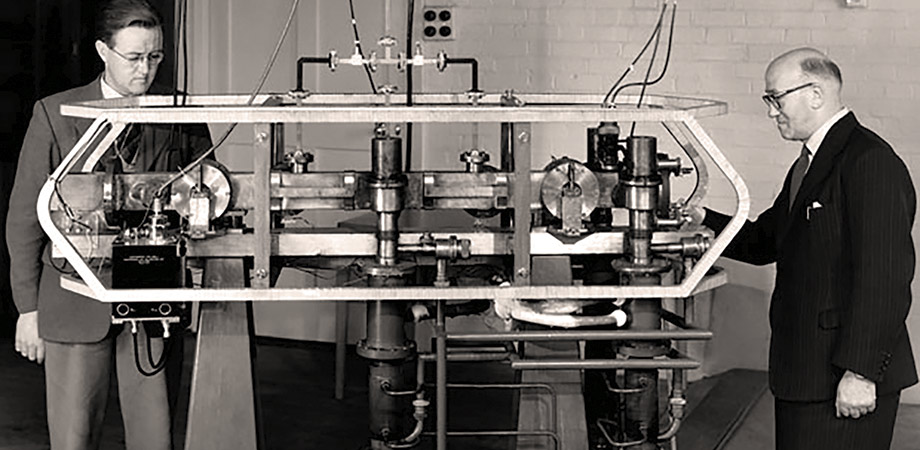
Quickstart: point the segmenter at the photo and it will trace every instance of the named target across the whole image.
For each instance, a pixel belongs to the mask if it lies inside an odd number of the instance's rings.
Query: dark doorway
[[[6,2],[0,10],[0,232],[0,327],[0,336],[12,336],[18,315],[13,303],[9,276],[10,262],[6,243],[5,228],[8,212],[8,200],[12,187],[19,153],[30,118],[33,104],[39,98],[90,82],[102,71],[102,64],[95,52],[94,43],[96,10],[103,2],[99,0],[33,0],[29,1]],[[149,0],[164,17],[164,45],[169,55],[159,69],[158,83],[171,85],[174,65],[173,51],[174,20],[177,0]]]

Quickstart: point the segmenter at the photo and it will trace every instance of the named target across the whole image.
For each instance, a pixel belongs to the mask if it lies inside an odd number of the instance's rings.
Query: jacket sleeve
[[[902,161],[891,150],[875,148],[861,153],[846,170],[844,186],[846,222],[844,228],[846,237],[850,244],[850,256],[852,289],[841,317],[841,329],[832,363],[841,368],[850,370],[877,382],[882,380],[895,346],[905,329],[904,325],[911,303],[911,283],[915,267],[915,256],[911,233],[915,211],[915,191],[908,172]]]
[[[34,106],[31,120],[23,142],[14,183],[9,202],[9,215],[7,219],[6,234],[11,263],[10,276],[14,302],[20,314],[37,310],[38,300],[38,289],[43,267],[42,254],[48,239],[39,224],[36,205],[39,192],[52,169],[52,152],[55,146],[51,126],[39,100]]]
[[[729,244],[724,252],[723,256],[743,262],[756,265],[766,265],[776,261],[776,235],[777,223],[775,211],[777,206],[775,205],[765,211],[754,221],[747,220],[739,232]],[[719,234],[728,224],[731,217],[706,208],[706,215],[702,224]]]
[[[206,124],[192,124],[186,128],[186,136],[188,140],[188,147],[192,149],[191,159],[185,163],[187,164],[200,157],[205,152],[210,149],[212,145],[212,141],[209,128]],[[215,159],[213,152],[208,158],[211,159]]]

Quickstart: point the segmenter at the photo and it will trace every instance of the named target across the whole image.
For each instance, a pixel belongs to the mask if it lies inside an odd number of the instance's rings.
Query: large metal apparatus
[[[662,299],[685,299],[725,283],[726,276],[711,267],[748,215],[747,188],[695,119],[725,113],[725,105],[716,101],[646,95],[646,107],[602,108],[600,96],[544,94],[418,94],[415,107],[397,106],[399,95],[299,94],[260,96],[252,107],[241,96],[192,96],[179,108],[167,97],[143,97],[64,105],[63,114],[94,119],[92,126],[45,184],[38,201],[39,217],[57,252],[71,263],[80,278],[62,278],[62,286],[104,302],[203,302],[186,448],[239,448],[257,445],[252,383],[248,349],[252,317],[234,302],[307,300],[364,301],[367,305],[366,337],[358,343],[358,353],[369,362],[369,438],[373,448],[410,448],[423,439],[430,401],[435,403],[434,445],[445,450],[448,440],[479,435],[517,436],[519,448],[656,448],[674,441],[683,413],[686,373],[700,364],[681,351],[683,342],[712,336],[684,320],[689,299],[674,311],[664,309]],[[253,172],[233,173],[210,161],[179,176],[172,173],[117,174],[88,173],[129,123],[237,123],[253,125]],[[182,240],[183,263],[206,266],[202,288],[126,288],[132,283],[108,279],[95,269],[127,231],[110,227],[101,217],[112,210],[145,212],[154,204],[183,218],[171,233]],[[447,389],[447,373],[449,360],[503,361],[522,374],[520,384],[478,386],[522,390],[522,418],[528,401],[551,401],[553,413],[521,420],[517,430],[461,432],[447,430]],[[489,165],[488,145],[458,151],[465,166],[457,171],[404,170],[400,123],[491,123],[501,127],[498,168]],[[373,126],[369,171],[309,172],[309,155],[284,153],[284,125],[302,123],[363,123]],[[735,216],[720,236],[687,225],[683,208],[700,201],[708,178],[704,157],[730,181],[739,200]],[[543,123],[574,123],[585,128],[587,161],[559,157],[541,170],[532,170],[533,131]],[[350,283],[328,288],[276,288],[271,281],[284,266],[319,265],[350,271],[359,262],[363,286]],[[375,217],[373,230],[297,228],[284,218],[317,210],[369,211]],[[659,153],[655,136],[621,136],[618,122],[661,123],[694,167],[682,167],[682,160]],[[400,215],[408,210],[436,216],[448,210],[467,211],[470,224],[430,229],[400,228]],[[508,328],[491,333],[448,332],[449,316],[470,312],[499,315]],[[421,352],[406,328],[407,321],[435,319],[435,344],[432,352]],[[561,394],[542,375],[554,373],[584,374],[584,395]],[[672,202],[670,180],[695,169],[698,187],[686,201]],[[451,282],[464,265],[489,266],[492,276],[475,285],[456,286]],[[669,423],[659,423],[659,381],[670,383]],[[425,362],[435,361],[435,393],[426,390]],[[569,351],[545,350],[544,344],[568,342]],[[573,405],[581,407],[581,414],[558,414]],[[488,311],[475,305],[490,301]]]

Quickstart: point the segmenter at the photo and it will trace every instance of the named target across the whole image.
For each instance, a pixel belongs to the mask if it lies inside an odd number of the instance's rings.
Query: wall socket
[[[422,11],[422,36],[424,40],[438,40],[442,41],[455,39],[455,30],[453,26],[453,12],[452,7],[446,6],[425,6]]]

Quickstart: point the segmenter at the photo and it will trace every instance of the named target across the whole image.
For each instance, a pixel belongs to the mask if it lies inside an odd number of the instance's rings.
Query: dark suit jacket
[[[847,369],[875,381],[878,395],[896,392],[917,382],[917,375],[905,322],[911,303],[911,281],[914,275],[915,257],[911,233],[916,207],[915,192],[907,167],[884,140],[859,124],[851,112],[833,125],[819,148],[790,210],[789,205],[789,176],[774,204],[753,222],[748,221],[726,250],[723,256],[754,264],[777,263],[776,280],[770,308],[771,339],[769,363],[771,388],[777,398],[794,401],[818,401],[834,399],[840,378]],[[708,210],[703,224],[719,232],[725,227],[730,217]]]
[[[38,193],[48,177],[85,132],[93,120],[61,116],[60,104],[102,99],[100,77],[89,84],[53,95],[36,102],[29,127],[24,140],[10,202],[10,215],[7,221],[7,235],[9,251],[11,255],[11,279],[14,301],[20,313],[39,310],[39,332],[44,339],[60,342],[97,342],[106,336],[110,327],[111,306],[61,289],[59,279],[60,273],[52,266],[49,241],[38,223],[36,208]],[[167,124],[144,124],[141,133],[142,144],[136,163],[138,171],[172,171],[189,163],[210,147],[211,141],[207,127],[203,125],[180,126],[172,127]],[[166,92],[152,87],[150,92]]]

